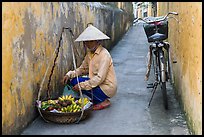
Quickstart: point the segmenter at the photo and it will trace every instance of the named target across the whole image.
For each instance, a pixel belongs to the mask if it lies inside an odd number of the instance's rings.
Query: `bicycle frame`
[[[162,86],[161,87],[162,92],[163,96],[164,104],[165,109],[168,109],[167,95],[166,88],[166,83],[170,77],[169,76],[169,71],[170,69],[168,63],[168,56],[167,59],[165,58],[164,53],[165,49],[168,53],[169,51],[169,44],[165,43],[161,41],[159,42],[154,42],[154,43],[150,45],[151,51],[154,53],[150,55],[154,56],[153,57],[153,65],[155,81],[153,85],[153,93],[151,98],[149,102],[149,107],[151,102],[151,101],[158,85]]]
[[[157,66],[154,67],[155,78],[155,81],[160,82],[167,82],[169,78],[170,74],[169,75],[170,71],[169,71],[170,69],[170,65],[167,65],[170,63],[168,57],[169,57],[167,53],[167,59],[166,59],[164,54],[164,50],[166,50],[168,54],[169,50],[169,45],[167,45],[164,43],[157,43],[155,47],[152,45],[150,45],[152,49],[152,50],[154,53],[155,59],[152,60],[154,61],[153,64]],[[156,64],[154,64],[155,61]],[[159,71],[158,69],[159,67]],[[161,46],[158,46],[159,45]],[[167,60],[167,63],[166,61]],[[169,73],[166,73],[167,72]],[[159,76],[161,77],[158,77]]]

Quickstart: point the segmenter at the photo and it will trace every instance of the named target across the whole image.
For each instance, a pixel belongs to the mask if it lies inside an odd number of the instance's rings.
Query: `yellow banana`
[[[77,102],[71,101],[74,106],[76,103]]]
[[[51,104],[51,100],[48,100],[48,104]]]
[[[57,99],[60,101],[62,101],[62,98],[60,97]]]
[[[46,103],[47,102],[42,102],[42,106],[44,106]]]
[[[71,108],[70,111],[71,112],[74,110]]]
[[[72,111],[75,112],[78,110],[76,109],[74,110]]]
[[[73,110],[75,107],[75,105],[73,105],[72,108]]]
[[[77,112],[81,111],[81,109],[77,109]]]
[[[70,95],[69,94],[68,99],[71,99],[72,96]]]
[[[67,111],[70,112],[70,108],[71,107],[67,106]]]
[[[78,101],[81,105],[82,102],[81,97]]]

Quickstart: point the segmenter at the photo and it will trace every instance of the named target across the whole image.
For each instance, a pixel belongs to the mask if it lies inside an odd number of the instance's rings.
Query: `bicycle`
[[[155,92],[158,85],[159,84],[161,88],[163,99],[164,108],[168,110],[168,100],[167,96],[166,83],[170,79],[172,82],[171,68],[170,53],[169,51],[170,45],[168,42],[164,42],[168,37],[168,19],[171,17],[167,17],[171,14],[174,15],[178,15],[178,13],[174,12],[170,12],[164,16],[156,17],[150,17],[145,19],[139,18],[138,18],[133,22],[135,23],[139,21],[137,20],[141,20],[145,22],[143,25],[148,41],[148,43],[150,43],[149,49],[150,55],[149,67],[151,68],[152,56],[152,52],[154,56],[153,59],[153,65],[155,81],[152,83],[148,84],[147,88],[153,88],[152,91],[152,95],[149,102],[148,107],[150,106],[153,97]],[[145,75],[149,77],[150,68],[149,71]],[[172,18],[173,18],[178,21],[176,18],[172,16]],[[167,55],[164,54],[165,50],[167,53]]]

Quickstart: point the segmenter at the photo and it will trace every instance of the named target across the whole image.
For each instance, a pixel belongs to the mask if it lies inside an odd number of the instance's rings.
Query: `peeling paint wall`
[[[55,56],[54,52],[59,43],[60,34],[62,30],[62,27],[70,27],[73,31],[76,39],[82,31],[86,28],[87,23],[91,22],[98,28],[112,38],[110,39],[112,40],[104,42],[105,47],[110,50],[113,46],[123,35],[127,31],[131,24],[133,16],[129,11],[132,6],[132,3],[126,4],[120,8],[97,2],[50,2],[43,3],[39,2],[31,3],[33,2],[12,2],[8,3],[3,1],[2,6],[2,130],[3,134],[19,134],[38,114],[38,113],[35,107],[35,102],[41,85],[42,83],[42,91],[41,98],[47,95],[46,93],[48,80]],[[70,45],[71,44],[69,32],[65,31],[62,41],[56,66],[52,78],[50,86],[51,90],[51,95],[54,97],[58,96],[61,92],[63,88],[60,82],[67,71],[73,68],[72,61],[72,57]],[[74,47],[77,63],[78,67],[81,63],[85,54],[82,43],[75,43]],[[43,85],[42,82],[45,73],[49,65],[51,65],[46,76]],[[119,5],[116,1],[114,4]]]
[[[182,103],[182,106],[186,114],[187,122],[188,120],[188,125],[191,130],[193,134],[197,134],[202,135],[202,3],[200,2],[158,2],[158,15],[165,15],[168,11],[172,11],[179,12],[177,18],[180,22],[178,24],[173,18],[169,22],[169,36],[168,40],[171,45],[171,53],[172,61],[177,61],[177,63],[173,64],[174,81],[174,85],[177,90],[177,94]]]

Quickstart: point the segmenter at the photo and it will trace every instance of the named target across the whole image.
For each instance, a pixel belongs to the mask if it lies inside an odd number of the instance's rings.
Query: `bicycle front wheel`
[[[162,82],[161,88],[163,97],[163,102],[165,110],[166,109],[168,109],[168,104],[167,93],[166,86],[166,82]]]

